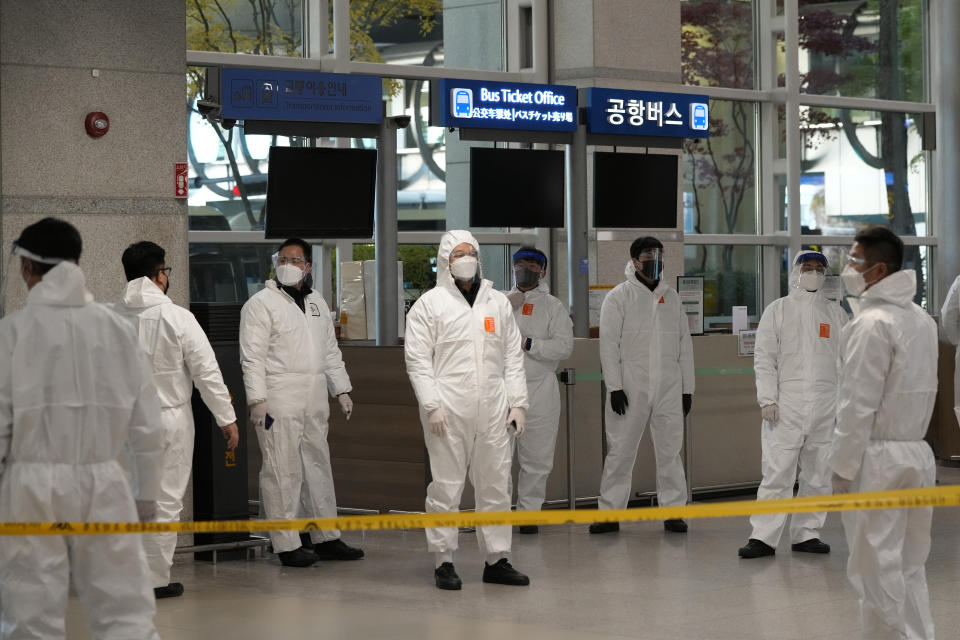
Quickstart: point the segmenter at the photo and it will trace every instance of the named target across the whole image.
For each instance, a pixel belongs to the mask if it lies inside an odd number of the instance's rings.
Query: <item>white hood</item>
[[[135,280],[128,282],[123,298],[123,302],[126,307],[133,309],[141,309],[156,306],[162,304],[170,303],[171,301],[155,283],[149,277],[142,277]]]
[[[27,305],[80,306],[94,302],[92,294],[86,289],[84,274],[78,265],[72,262],[64,261],[55,266],[43,276],[42,280],[30,290],[27,300]]]
[[[859,298],[860,306],[863,307],[875,302],[888,302],[901,307],[906,307],[912,302],[916,292],[916,274],[914,270],[909,269],[898,271],[882,280],[865,291]]]
[[[464,230],[453,230],[447,232],[442,236],[438,251],[437,262],[437,285],[442,286],[456,292],[457,288],[455,280],[450,272],[449,257],[455,247],[465,242],[471,244],[479,254],[479,244],[472,234],[468,231]],[[482,272],[478,266],[478,274],[482,279]]]

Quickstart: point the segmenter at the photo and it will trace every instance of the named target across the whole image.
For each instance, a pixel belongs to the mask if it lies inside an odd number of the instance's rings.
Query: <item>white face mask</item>
[[[802,289],[810,292],[814,292],[820,289],[825,279],[825,275],[817,271],[808,271],[800,273],[798,284]]]
[[[450,264],[450,270],[453,277],[459,280],[472,280],[476,275],[478,266],[478,262],[477,258],[470,256],[463,256]]]
[[[285,286],[296,286],[305,276],[305,271],[294,265],[290,264],[286,264],[276,267],[276,276],[278,281]]]
[[[846,265],[841,273],[841,279],[847,294],[856,297],[860,296],[866,290],[867,284],[861,272],[856,271],[851,264]]]

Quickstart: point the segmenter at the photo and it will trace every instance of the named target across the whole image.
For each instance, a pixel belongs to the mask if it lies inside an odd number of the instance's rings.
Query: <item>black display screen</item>
[[[487,148],[473,147],[470,156],[470,225],[474,227],[564,227],[564,151]]]
[[[594,156],[594,226],[598,228],[634,228],[675,229],[678,225],[678,157],[674,155],[596,152]]]
[[[373,233],[377,154],[375,150],[333,148],[277,147],[270,148],[266,205],[265,237],[270,238],[285,238],[297,236],[308,238],[370,238]]]

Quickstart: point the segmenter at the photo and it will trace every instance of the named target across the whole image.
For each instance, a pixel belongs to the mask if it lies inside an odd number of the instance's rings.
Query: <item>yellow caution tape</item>
[[[612,521],[635,521],[742,516],[757,514],[818,512],[960,506],[960,484],[942,487],[770,500],[703,503],[672,507],[654,507],[613,510],[596,510],[592,509],[494,512],[465,512],[418,514],[383,514],[314,519],[206,521],[161,523],[157,522],[56,522],[52,523],[10,522],[0,523],[0,535],[84,535],[107,534],[249,532],[258,531],[331,529],[360,530],[419,529],[430,527],[469,527],[499,525],[550,525]]]

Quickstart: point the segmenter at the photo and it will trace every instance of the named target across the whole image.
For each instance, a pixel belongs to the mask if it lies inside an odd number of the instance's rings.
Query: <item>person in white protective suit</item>
[[[693,354],[688,322],[677,292],[661,279],[663,267],[663,245],[654,237],[643,237],[634,241],[630,248],[631,261],[625,267],[625,279],[606,296],[601,307],[599,346],[601,365],[610,401],[605,410],[605,431],[608,451],[604,461],[598,505],[600,509],[625,509],[629,501],[633,469],[642,435],[649,423],[655,452],[657,497],[660,506],[681,506],[687,501],[686,480],[680,454],[683,442],[684,418],[690,411],[695,387]],[[605,533],[619,530],[619,522],[596,522],[590,526],[590,533]],[[687,532],[687,524],[681,519],[664,520],[665,530],[680,533]]]
[[[757,330],[754,359],[758,403],[761,408],[762,481],[757,494],[758,500],[790,498],[799,473],[799,496],[828,495],[832,491],[826,458],[835,425],[841,331],[849,318],[840,305],[824,297],[821,290],[828,264],[825,255],[815,251],[801,251],[789,276],[790,294],[771,303],[762,314]],[[752,532],[747,544],[738,551],[740,557],[751,558],[773,555],[787,521],[787,514],[756,514],[750,518]],[[828,554],[831,548],[818,537],[827,513],[793,513],[790,530],[793,551]]]
[[[913,301],[916,291],[916,272],[902,269],[903,242],[887,228],[871,227],[858,233],[841,276],[855,315],[843,331],[841,352],[842,360],[838,419],[829,457],[834,493],[865,492],[930,487],[935,485],[935,463],[932,451],[924,439],[936,400],[938,341],[935,321]],[[933,639],[934,631],[924,566],[931,546],[932,507],[843,512],[842,519],[850,553],[846,574],[859,595],[862,637],[876,640],[908,638]]]
[[[83,243],[75,227],[63,221],[48,217],[24,229],[14,246],[14,256],[19,257],[19,274],[30,288],[25,307],[0,320],[0,522],[127,522],[152,520],[159,491],[163,445],[163,427],[150,364],[128,322],[105,306],[94,302],[78,264]],[[156,639],[155,605],[147,563],[140,535],[7,536],[0,543],[0,639],[65,639],[65,616],[71,579],[85,608],[91,636],[98,640]],[[132,493],[128,476],[118,460],[126,443],[139,481],[137,495]],[[3,277],[18,277],[7,269]]]
[[[336,338],[328,307],[321,295],[311,288],[311,246],[295,237],[284,242],[273,258],[277,276],[245,303],[241,311],[240,354],[247,400],[263,459],[259,480],[264,511],[268,519],[292,519],[300,517],[335,518],[337,510],[328,442],[329,394],[337,397],[341,409],[348,419],[352,412],[351,385]],[[270,533],[273,549],[285,566],[306,567],[319,560],[355,560],[363,557],[363,550],[345,545],[338,530],[314,530],[309,533],[313,549],[309,550],[295,531],[275,531]]]
[[[547,480],[553,466],[556,441],[561,411],[559,385],[555,374],[559,362],[570,357],[573,349],[573,327],[569,314],[562,302],[550,294],[548,286],[543,281],[547,266],[547,256],[534,247],[521,247],[513,256],[515,287],[507,293],[520,333],[524,359],[529,406],[526,412],[526,421],[523,437],[515,439],[515,451],[519,462],[517,510],[540,511],[545,497]],[[538,534],[537,525],[523,525],[518,528],[521,534]]]
[[[479,244],[468,231],[456,230],[443,234],[437,257],[437,285],[418,299],[406,317],[405,357],[408,374],[418,400],[432,478],[428,487],[425,508],[430,513],[458,511],[467,473],[475,490],[476,511],[510,511],[511,504],[508,486],[512,462],[510,428],[523,435],[528,401],[519,333],[508,298],[482,277],[478,262]],[[529,585],[529,578],[512,567],[508,558],[511,548],[510,526],[478,526],[476,535],[486,558],[483,574],[483,582],[516,585]],[[458,543],[457,528],[426,528],[428,548],[436,558],[435,583],[439,589],[459,590],[462,584],[453,563]]]
[[[951,344],[958,345],[955,358],[954,391],[954,410],[957,419],[960,423],[960,276],[958,276],[950,288],[941,310],[941,321],[944,335]]]
[[[121,257],[128,284],[122,302],[113,308],[129,318],[137,330],[141,345],[151,357],[156,387],[160,398],[162,419],[165,429],[161,494],[157,504],[157,522],[179,522],[185,492],[192,468],[194,439],[194,425],[191,399],[194,383],[222,431],[229,449],[234,449],[239,442],[235,413],[212,348],[204,332],[191,312],[175,304],[166,296],[171,268],[165,265],[165,251],[155,243],[144,241],[129,245]],[[152,576],[155,596],[160,598],[181,596],[184,590],[181,582],[170,582],[171,567],[177,540],[177,533],[145,535],[143,541]]]

